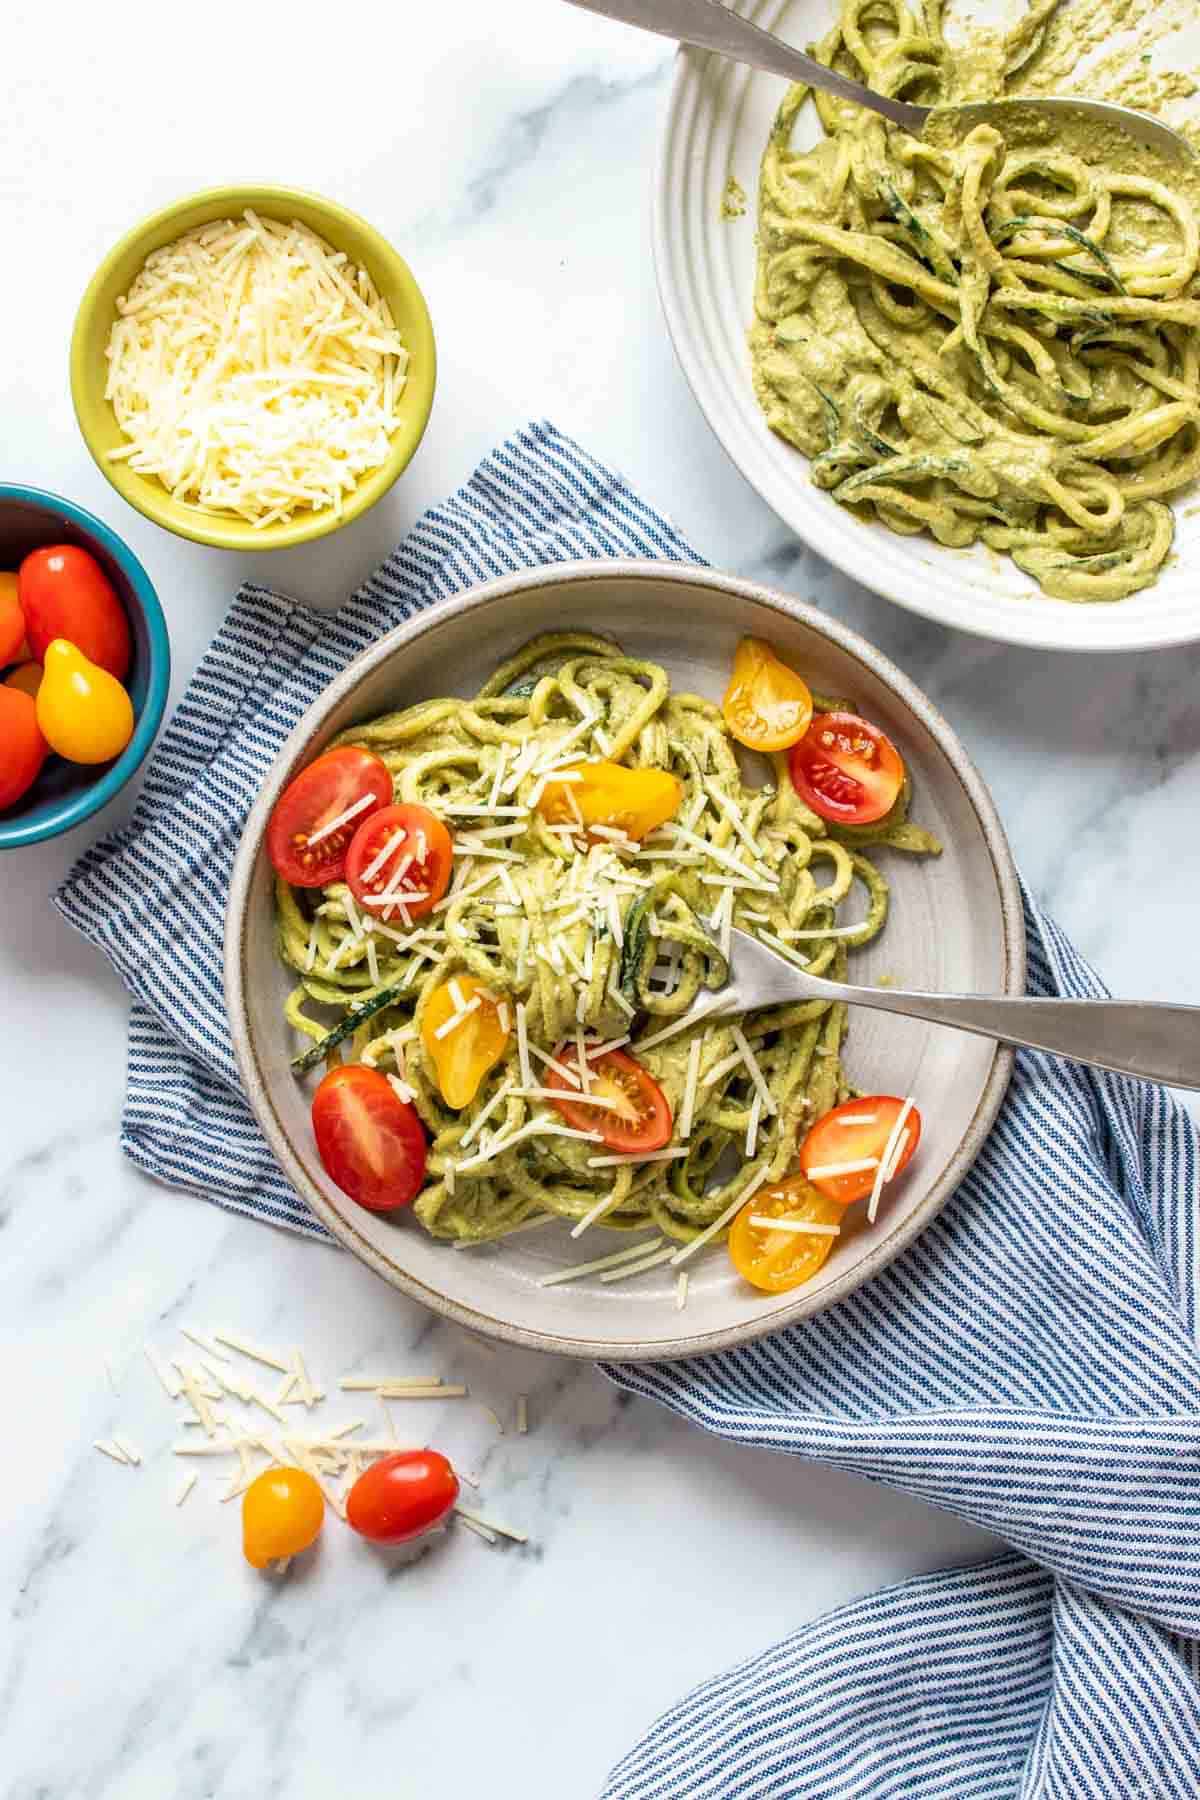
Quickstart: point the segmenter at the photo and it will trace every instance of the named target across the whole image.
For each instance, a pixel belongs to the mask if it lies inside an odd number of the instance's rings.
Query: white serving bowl
[[[1174,555],[1153,586],[1120,602],[1076,604],[1049,598],[1009,560],[984,547],[953,551],[925,537],[905,537],[858,517],[810,482],[807,459],[769,430],[753,392],[747,334],[753,312],[758,164],[787,82],[706,53],[683,49],[679,55],[655,178],[653,242],[660,297],[679,361],[709,424],[741,473],[793,531],[843,572],[920,615],[990,638],[1049,649],[1116,652],[1168,646],[1200,640],[1195,571],[1200,564],[1200,512],[1194,491],[1178,497]],[[835,0],[729,0],[734,9],[801,49],[822,36],[839,10]],[[740,219],[722,216],[730,176],[746,191],[747,207]]]

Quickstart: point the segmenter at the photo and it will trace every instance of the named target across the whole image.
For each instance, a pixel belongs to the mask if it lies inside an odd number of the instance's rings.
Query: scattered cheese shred
[[[168,1398],[173,1400],[179,1397],[182,1392],[182,1384],[177,1376],[171,1374],[153,1347],[148,1342],[143,1345],[145,1357]]]
[[[914,1107],[914,1099],[909,1095],[904,1102],[892,1128],[877,1168],[867,1210],[867,1221],[874,1224],[883,1187],[895,1172],[894,1165],[897,1160],[897,1148],[907,1120]]]
[[[528,1396],[519,1393],[516,1404],[516,1430],[519,1435],[527,1435],[529,1430],[528,1417]]]
[[[515,1008],[517,1032],[518,1059],[522,1086],[533,1086],[533,1078],[527,1032],[526,1010],[524,1002],[518,1002]]]
[[[689,1272],[683,1269],[677,1277],[675,1302],[676,1309],[681,1311],[686,1307],[689,1281]]]
[[[769,1179],[769,1169],[763,1169],[757,1174],[713,1222],[693,1240],[674,1252],[672,1262],[677,1266],[701,1249],[726,1227],[740,1209]]]
[[[770,1215],[750,1214],[749,1223],[755,1227],[794,1234],[815,1235],[835,1237],[840,1235],[840,1226],[829,1224],[782,1218]]]
[[[174,1504],[177,1508],[183,1505],[196,1485],[199,1477],[193,1472],[187,1475],[176,1494]]]
[[[501,1535],[521,1544],[528,1542],[528,1535],[493,1519],[487,1518],[469,1509],[456,1505],[454,1509],[456,1515],[490,1533]]]
[[[462,1519],[462,1523],[476,1535],[493,1545],[497,1544],[499,1540],[498,1535],[491,1528],[484,1525],[473,1516],[468,1516],[456,1507],[456,1511]]]
[[[779,1108],[768,1086],[748,1041],[740,1025],[733,1025],[732,1030],[733,1039],[739,1050],[765,1110],[769,1114],[775,1114]]]
[[[699,1033],[690,1044],[684,1093],[679,1125],[679,1137],[685,1143],[690,1138],[697,1094],[700,1064],[703,1045],[703,1036]]]
[[[466,1396],[469,1390],[463,1385],[434,1384],[423,1386],[402,1382],[384,1384],[378,1390],[381,1398],[394,1401],[401,1400],[446,1399]]]
[[[570,1236],[574,1239],[581,1237],[615,1202],[620,1190],[615,1189],[603,1195],[585,1213],[571,1229]],[[590,1163],[597,1159],[589,1159]],[[620,1159],[614,1158],[614,1162]]]
[[[539,1279],[539,1286],[546,1287],[573,1280],[617,1266],[637,1258],[661,1246],[662,1240],[658,1235],[650,1239],[644,1239],[641,1243],[604,1257],[556,1271]]]
[[[851,1161],[810,1167],[805,1172],[809,1179],[831,1178],[872,1171],[879,1167],[879,1158],[870,1157]]]
[[[275,1369],[286,1376],[292,1372],[289,1362],[281,1354],[267,1349],[247,1339],[226,1331],[214,1331],[212,1335],[218,1343],[223,1344],[245,1356]]]
[[[631,1263],[622,1268],[611,1269],[599,1275],[601,1282],[606,1284],[625,1280],[645,1272],[671,1259],[674,1255],[674,1247],[669,1245],[662,1249],[658,1250],[641,1261]]]

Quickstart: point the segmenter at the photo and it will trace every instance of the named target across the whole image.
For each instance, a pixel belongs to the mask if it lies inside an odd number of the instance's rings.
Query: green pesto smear
[[[860,516],[959,549],[979,542],[1007,555],[1050,596],[1071,601],[1117,601],[1152,583],[1170,554],[1175,530],[1169,500],[1200,476],[1199,186],[1194,169],[1147,151],[1118,129],[1079,119],[1053,122],[1018,103],[1020,92],[1062,91],[1066,70],[1105,41],[1099,3],[1063,10],[1057,0],[1038,0],[1009,34],[977,29],[953,45],[944,34],[940,0],[846,0],[839,22],[818,48],[819,59],[882,92],[934,105],[1012,97],[1002,130],[936,116],[920,141],[862,109],[795,86],[780,107],[761,165],[755,316],[750,336],[755,391],[771,428],[811,459],[811,479]],[[1153,106],[1189,89],[1189,78],[1149,69],[1137,59],[1125,91],[1109,69],[1105,96]],[[798,112],[811,97],[826,135],[810,152],[790,147]],[[1150,9],[1139,0],[1109,0],[1125,30],[1151,32]]]
[[[720,215],[723,220],[731,221],[744,217],[748,202],[745,190],[735,176],[730,175],[726,182],[721,202]]]

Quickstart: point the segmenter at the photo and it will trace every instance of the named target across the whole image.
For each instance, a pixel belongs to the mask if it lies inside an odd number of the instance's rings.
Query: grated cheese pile
[[[129,442],[107,453],[141,473],[157,477],[175,498],[208,513],[235,513],[258,527],[290,519],[297,510],[339,509],[363,477],[387,460],[409,355],[370,276],[296,220],[287,225],[246,211],[241,220],[210,222],[152,253],[118,307],[106,351],[109,365],[106,395]]]

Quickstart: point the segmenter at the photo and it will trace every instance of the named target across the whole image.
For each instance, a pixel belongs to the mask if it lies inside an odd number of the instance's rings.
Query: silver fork
[[[951,1027],[1017,1047],[1047,1052],[1078,1062],[1183,1088],[1200,1089],[1200,1007],[1149,1002],[945,994],[858,986],[810,975],[749,934],[735,927],[731,933],[730,973],[726,985],[692,1009],[691,1018],[739,1015],[762,1007],[814,999],[842,1001]]]
[[[880,94],[818,62],[714,0],[568,0],[578,7],[718,54],[854,102],[870,109],[919,137],[934,109]],[[1195,153],[1185,138],[1152,116],[1119,104],[1070,96],[1023,96],[1011,99],[966,103],[937,112],[955,111],[968,122],[1002,124],[1005,109],[1017,105],[1051,115],[1082,114],[1122,128],[1137,141],[1153,149],[1192,161]]]

